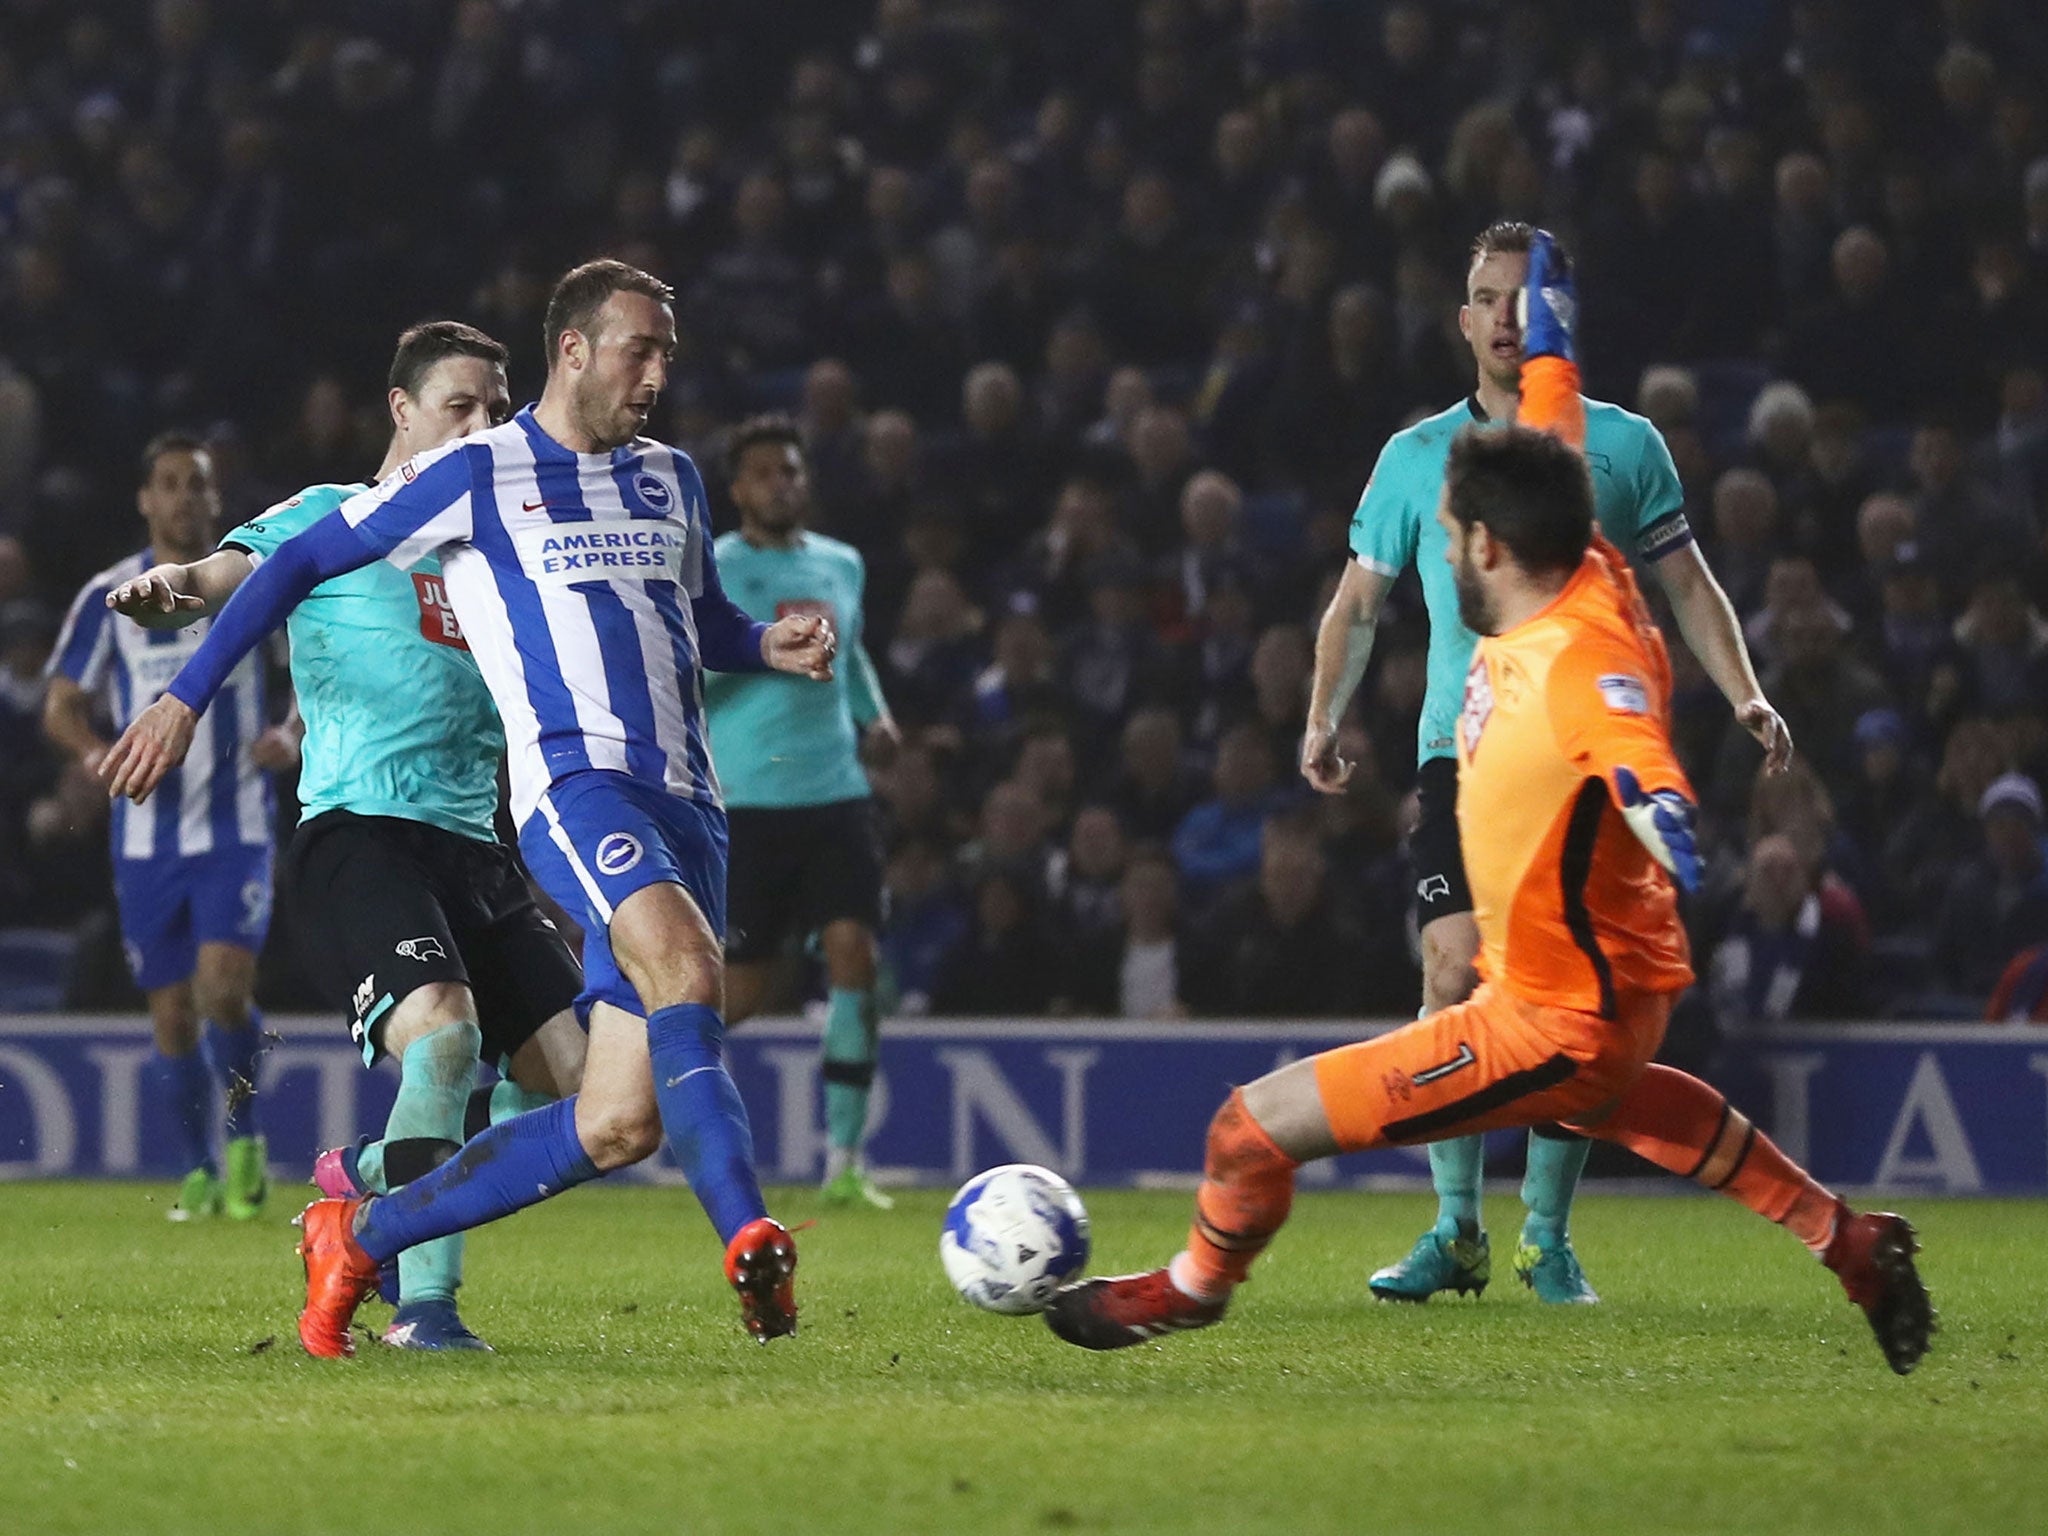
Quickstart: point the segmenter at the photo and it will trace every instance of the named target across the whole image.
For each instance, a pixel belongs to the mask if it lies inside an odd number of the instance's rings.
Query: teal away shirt
[[[1418,567],[1429,624],[1426,691],[1419,727],[1418,760],[1455,756],[1455,730],[1476,637],[1459,619],[1454,575],[1445,557],[1449,542],[1436,516],[1452,439],[1466,425],[1493,426],[1470,397],[1392,436],[1381,451],[1351,524],[1349,546],[1361,565],[1392,580],[1412,563]],[[1683,511],[1683,491],[1667,445],[1649,420],[1610,403],[1586,399],[1586,453],[1601,531],[1625,554],[1654,561],[1691,543],[1692,535]]]
[[[499,716],[448,603],[438,558],[431,555],[407,572],[381,561],[320,584],[289,616],[291,672],[306,730],[299,790],[304,820],[334,809],[422,822],[475,840],[494,841],[499,766],[506,744]],[[221,543],[262,558],[358,493],[365,485],[315,485],[228,533]]]
[[[822,614],[830,620],[838,637],[838,662],[830,684],[781,673],[704,673],[713,759],[727,806],[744,808],[796,808],[867,798],[872,791],[858,757],[859,730],[884,712],[877,674],[862,642],[865,571],[861,556],[851,545],[812,532],[800,533],[788,549],[756,547],[735,531],[718,537],[714,551],[721,580],[732,601],[757,620],[771,622],[792,614]]]

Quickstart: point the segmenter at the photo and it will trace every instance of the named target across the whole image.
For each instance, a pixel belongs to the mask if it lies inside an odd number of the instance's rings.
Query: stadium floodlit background
[[[745,1345],[697,1216],[668,1189],[596,1188],[490,1230],[465,1295],[502,1353],[481,1363],[379,1350],[331,1371],[289,1346],[299,1284],[281,1188],[262,1222],[168,1225],[148,1183],[0,1185],[0,1530],[337,1530],[447,1528],[786,1530],[891,1530],[1474,1528],[1507,1515],[1520,1531],[2026,1529],[2041,1521],[2038,1263],[2048,1201],[1932,1199],[1932,1192],[2044,1193],[2048,918],[2048,10],[2035,0],[4,0],[0,0],[0,1120],[0,1174],[148,1172],[136,1087],[146,1036],[113,916],[104,790],[42,737],[42,671],[64,606],[88,576],[138,548],[137,454],[154,432],[190,428],[212,445],[230,527],[308,483],[366,477],[387,439],[383,370],[402,326],[445,315],[507,342],[515,403],[539,393],[541,305],[569,264],[617,254],[676,286],[681,355],[652,428],[704,464],[723,529],[722,440],[753,412],[792,413],[810,452],[818,524],[867,556],[867,638],[908,746],[871,766],[891,855],[879,1161],[923,1182],[887,1214],[820,1211],[814,1026],[770,1018],[732,1040],[779,1210],[804,1219],[804,1336],[765,1352]],[[1945,1331],[1910,1383],[1882,1372],[1861,1319],[1785,1239],[1730,1204],[1604,1196],[1577,1215],[1602,1308],[1541,1309],[1503,1281],[1482,1303],[1371,1309],[1362,1286],[1429,1218],[1416,1195],[1309,1197],[1227,1328],[1105,1361],[955,1305],[932,1253],[944,1186],[1011,1156],[1138,1186],[1189,1173],[1219,1088],[1418,1001],[1407,854],[1427,620],[1412,579],[1397,588],[1344,744],[1364,766],[1341,799],[1311,795],[1296,771],[1315,623],[1345,557],[1347,521],[1386,436],[1472,388],[1456,317],[1471,236],[1504,216],[1555,228],[1578,255],[1587,390],[1650,416],[1680,467],[1688,515],[1800,751],[1776,780],[1681,643],[1676,739],[1703,801],[1711,887],[1688,907],[1702,980],[1668,1042],[1833,1183],[1907,1186]],[[257,998],[287,1032],[264,1065],[279,1170],[377,1120],[379,1090],[296,966],[289,909],[273,924]],[[1090,1187],[1101,1266],[1151,1265],[1185,1229],[1181,1195]],[[1172,997],[1122,984],[1130,945],[1172,946]]]

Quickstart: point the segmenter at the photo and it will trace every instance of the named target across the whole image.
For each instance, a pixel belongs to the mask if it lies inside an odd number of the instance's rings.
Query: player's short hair
[[[1512,425],[1497,429],[1464,428],[1453,440],[1445,470],[1450,515],[1465,531],[1482,522],[1524,570],[1533,574],[1570,570],[1581,562],[1593,534],[1594,504],[1591,482],[1582,454],[1550,432]]]
[[[736,479],[745,454],[749,449],[762,444],[795,447],[801,454],[803,447],[802,434],[796,422],[784,413],[762,413],[750,417],[741,422],[729,436],[725,453],[725,464],[728,480]]]
[[[613,293],[635,292],[666,306],[674,304],[674,289],[656,276],[621,261],[607,258],[585,263],[565,273],[552,291],[544,316],[544,342],[549,373],[555,369],[561,335],[572,329],[589,336],[593,319]]]
[[[153,477],[158,461],[166,455],[174,453],[209,454],[206,443],[200,436],[188,431],[174,429],[158,433],[145,444],[140,456],[140,481],[145,484]]]
[[[1532,251],[1535,227],[1526,221],[1501,220],[1489,224],[1476,235],[1470,247],[1470,263],[1476,263],[1494,254],[1526,254]]]
[[[444,320],[427,321],[409,328],[400,335],[387,375],[387,386],[416,399],[427,375],[437,363],[451,357],[475,357],[505,368],[509,363],[509,349],[481,330],[460,321]]]

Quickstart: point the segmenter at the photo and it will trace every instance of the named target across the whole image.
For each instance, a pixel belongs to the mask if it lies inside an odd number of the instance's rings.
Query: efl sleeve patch
[[[1641,679],[1623,674],[1606,674],[1597,678],[1596,684],[1610,712],[1637,715],[1648,715],[1650,711],[1647,688]]]

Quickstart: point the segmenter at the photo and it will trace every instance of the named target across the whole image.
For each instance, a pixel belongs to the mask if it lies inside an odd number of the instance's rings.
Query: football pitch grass
[[[0,1532],[389,1533],[1144,1531],[1176,1532],[1923,1532],[2040,1530],[2048,1502],[2048,1338],[2041,1289],[2048,1203],[1909,1200],[1944,1329],[1914,1377],[1886,1371],[1863,1318],[1793,1240],[1725,1200],[1587,1195],[1575,1232],[1603,1306],[1547,1310],[1513,1282],[1507,1262],[1519,1209],[1510,1192],[1489,1196],[1498,1275],[1484,1298],[1399,1308],[1367,1299],[1368,1270],[1404,1252],[1431,1210],[1415,1195],[1303,1194],[1288,1228],[1223,1326],[1109,1356],[1063,1346],[1035,1319],[980,1315],[954,1299],[935,1256],[942,1193],[907,1193],[894,1213],[820,1213],[808,1192],[781,1192],[778,1213],[800,1222],[802,1333],[763,1350],[743,1337],[708,1226],[683,1190],[588,1189],[484,1232],[472,1240],[465,1315],[500,1351],[483,1357],[403,1354],[366,1343],[350,1363],[306,1359],[293,1333],[302,1280],[286,1222],[302,1192],[282,1187],[259,1223],[167,1224],[164,1187],[116,1184],[0,1185]],[[1151,1267],[1177,1247],[1189,1208],[1185,1195],[1089,1191],[1097,1271]]]

